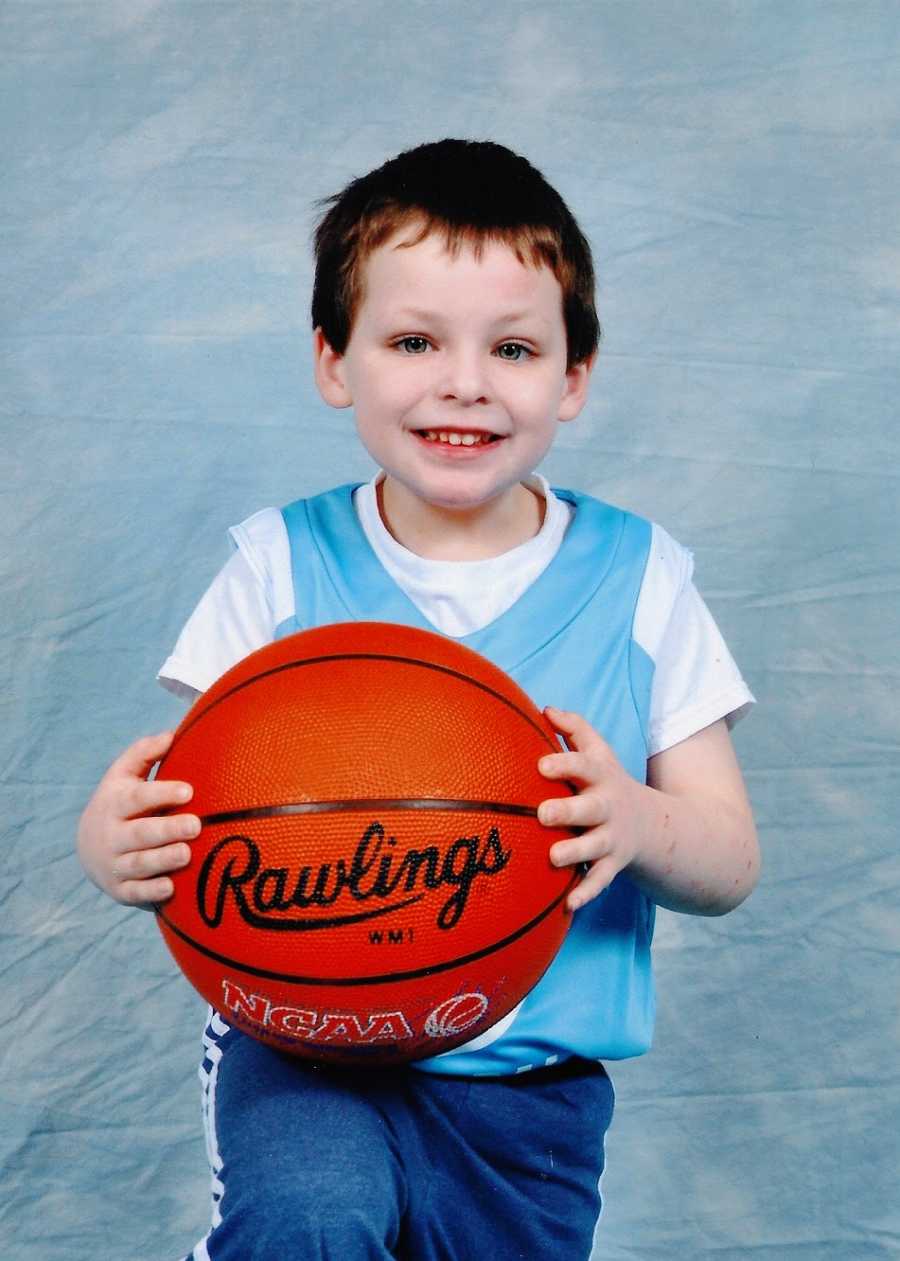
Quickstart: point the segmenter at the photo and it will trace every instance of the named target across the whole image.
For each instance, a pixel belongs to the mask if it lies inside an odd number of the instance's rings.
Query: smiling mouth
[[[417,430],[418,435],[428,442],[445,445],[470,447],[477,446],[484,446],[499,441],[502,436],[484,431],[432,430]]]

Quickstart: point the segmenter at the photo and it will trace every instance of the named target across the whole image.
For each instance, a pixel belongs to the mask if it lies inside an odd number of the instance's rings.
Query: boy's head
[[[487,241],[512,247],[521,263],[548,267],[561,287],[569,367],[590,360],[597,348],[600,332],[594,301],[594,276],[590,247],[561,197],[528,161],[495,142],[446,139],[407,150],[370,173],[355,180],[324,204],[330,205],[315,233],[316,268],[312,304],[312,322],[337,354],[344,354],[361,299],[364,265],[370,254],[402,228],[416,226],[410,244],[436,232],[442,235],[451,254],[468,244],[478,255]]]

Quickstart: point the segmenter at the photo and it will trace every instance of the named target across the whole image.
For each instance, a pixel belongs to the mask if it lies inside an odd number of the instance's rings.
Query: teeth
[[[475,433],[469,432],[463,433],[456,431],[441,431],[427,430],[422,432],[427,441],[438,442],[455,446],[463,445],[470,446],[489,443],[492,435],[485,433]]]

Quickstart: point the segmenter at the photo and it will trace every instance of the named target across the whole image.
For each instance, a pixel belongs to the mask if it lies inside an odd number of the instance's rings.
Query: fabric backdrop
[[[698,581],[761,704],[735,734],[760,826],[766,872],[752,900],[722,920],[660,915],[656,954],[661,1001],[656,1047],[645,1059],[611,1068],[619,1092],[596,1256],[607,1261],[853,1261],[900,1257],[898,1049],[897,399],[900,320],[900,6],[893,0],[600,0],[386,4],[381,0],[9,0],[0,8],[3,278],[2,802],[0,1128],[0,1255],[20,1261],[175,1261],[207,1227],[208,1187],[195,1072],[204,1007],[175,970],[150,915],[114,905],[83,878],[72,849],[77,814],[111,758],[137,735],[175,724],[182,710],[153,680],[191,606],[227,553],[224,528],[253,511],[372,472],[347,415],[326,409],[311,384],[308,314],[313,203],[403,148],[445,135],[496,139],[527,155],[565,195],[595,247],[605,339],[589,405],[544,464],[547,475],[655,518],[696,553]]]

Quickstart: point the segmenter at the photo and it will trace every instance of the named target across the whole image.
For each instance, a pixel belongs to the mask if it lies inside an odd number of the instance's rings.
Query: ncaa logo
[[[454,1036],[464,1031],[477,1022],[487,1010],[489,1003],[487,998],[482,993],[469,993],[456,996],[443,1002],[429,1015],[425,1023],[425,1032],[429,1037],[440,1038]]]

